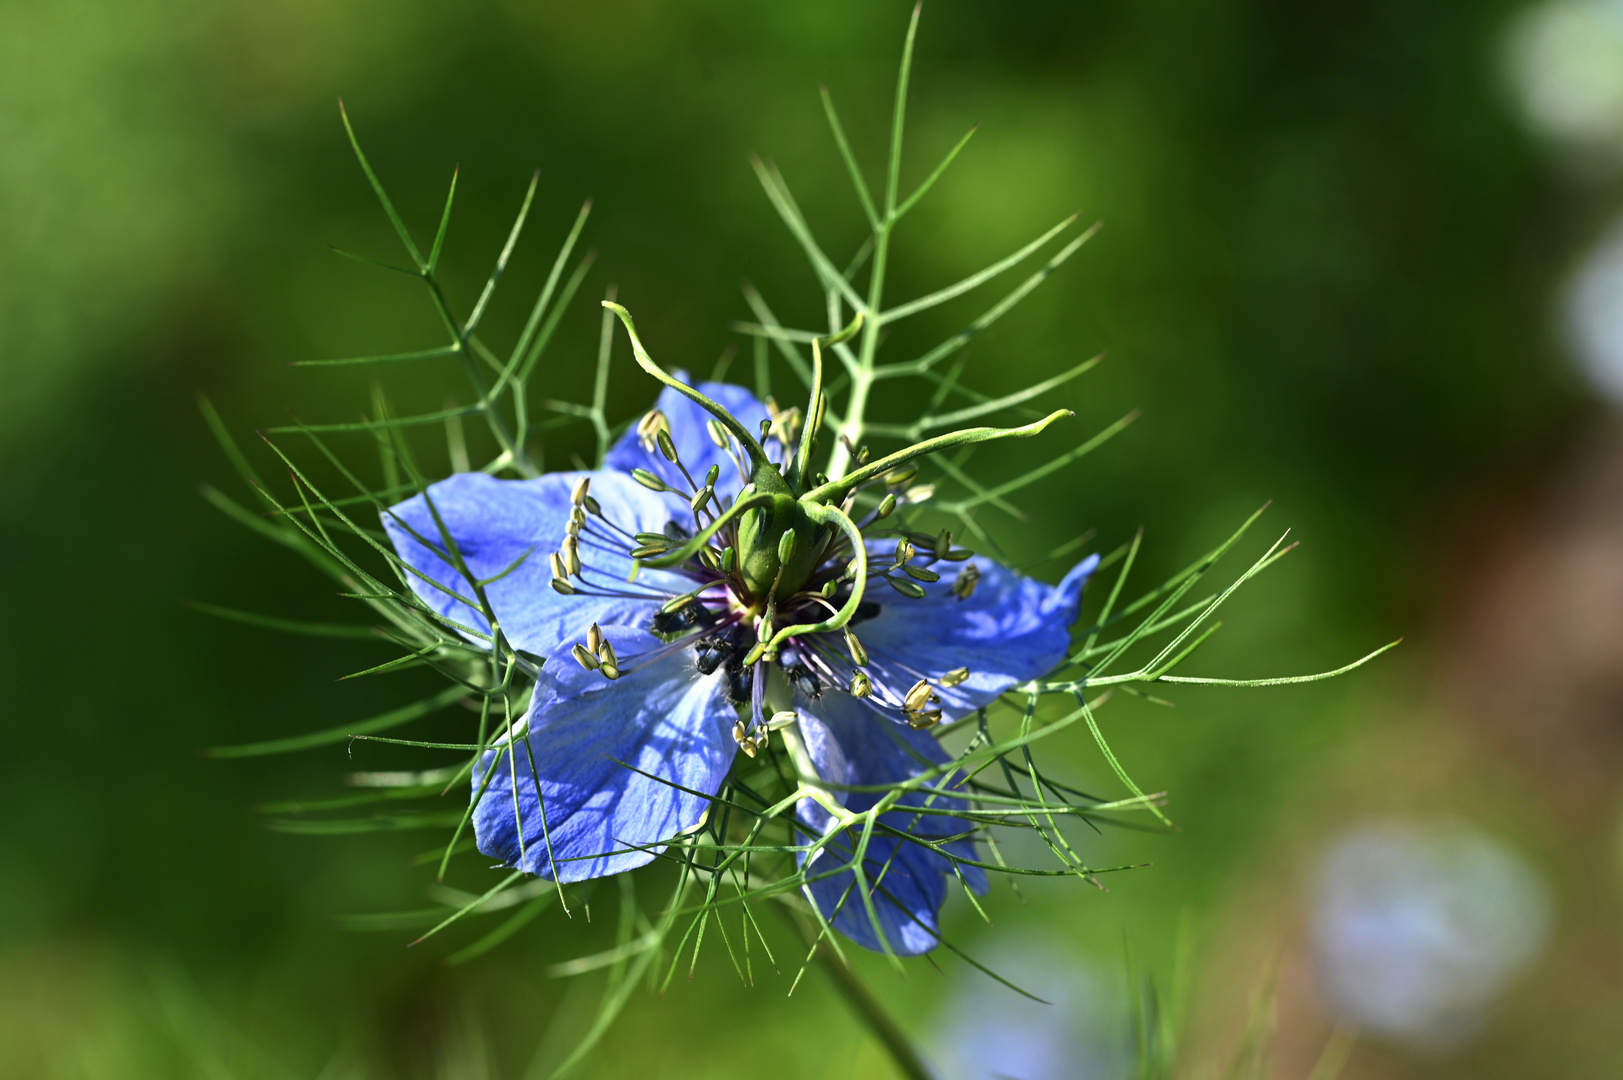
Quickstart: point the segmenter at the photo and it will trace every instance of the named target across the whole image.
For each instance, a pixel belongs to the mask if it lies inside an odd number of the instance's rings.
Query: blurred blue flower
[[[1539,876],[1522,858],[1495,839],[1463,826],[1429,827],[1391,824],[1355,829],[1335,844],[1323,861],[1312,928],[1320,978],[1332,1002],[1365,1029],[1418,1046],[1440,1048],[1460,1043],[1475,1033],[1497,995],[1541,950],[1549,923],[1548,897]]]
[[[700,826],[740,747],[753,757],[768,740],[767,703],[795,708],[805,746],[822,779],[835,787],[893,784],[948,759],[926,727],[972,713],[1016,683],[1046,674],[1065,656],[1082,586],[1098,561],[1090,556],[1052,587],[950,545],[895,530],[886,518],[895,499],[858,523],[871,561],[866,598],[843,630],[792,636],[772,654],[760,655],[764,599],[749,589],[731,525],[679,566],[659,570],[638,563],[680,547],[737,501],[750,473],[732,436],[689,399],[667,388],[653,411],[609,451],[604,469],[506,482],[478,472],[454,475],[385,514],[384,525],[422,601],[477,641],[494,633],[475,594],[479,592],[509,645],[543,660],[518,753],[489,752],[474,777],[477,847],[508,865],[568,883],[648,864],[673,837]],[[952,863],[936,850],[876,831],[863,862],[880,925],[892,950],[911,955],[932,949]],[[809,896],[843,933],[871,949],[881,945],[853,884],[854,836],[836,836],[806,866]],[[809,577],[789,595],[774,594],[777,627],[825,621],[850,598],[850,543],[834,532],[822,538]],[[750,429],[771,430],[762,442],[781,466],[794,440],[795,415],[769,408],[740,387],[708,382],[699,388]],[[912,792],[880,823],[928,842],[951,836],[947,852],[973,858],[968,823],[957,817],[908,813],[927,798]],[[805,799],[796,814],[804,828],[825,834],[835,823],[828,810]],[[873,806],[880,792],[835,793],[855,813]],[[963,883],[984,891],[984,873],[962,865]],[[955,809],[963,803],[937,797],[933,807]],[[894,586],[881,597],[873,591],[882,577]]]
[[[1123,994],[1089,966],[1052,941],[1027,940],[1003,944],[985,958],[990,968],[1042,1001],[1032,1000],[989,978],[966,974],[942,1010],[931,1045],[942,1080],[1118,1080],[1132,1072],[1132,1033]]]

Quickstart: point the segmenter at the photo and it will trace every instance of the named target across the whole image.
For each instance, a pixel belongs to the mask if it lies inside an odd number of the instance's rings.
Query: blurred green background
[[[200,481],[245,495],[196,412],[201,389],[241,435],[285,418],[350,419],[364,406],[367,379],[286,368],[289,360],[428,347],[440,341],[418,286],[331,256],[326,243],[392,260],[394,241],[346,147],[337,96],[419,237],[429,233],[453,166],[462,174],[445,267],[455,300],[469,305],[535,167],[541,188],[488,336],[509,340],[582,198],[596,199],[585,240],[600,256],[552,350],[539,394],[579,400],[588,382],[602,290],[612,280],[662,362],[707,372],[747,313],[737,283],[753,280],[789,323],[821,323],[816,282],[750,174],[749,151],[775,159],[831,251],[854,250],[862,222],[816,98],[824,80],[876,179],[907,8],[902,2],[495,2],[15,0],[0,6],[0,479],[7,745],[0,771],[0,1076],[517,1076],[556,1057],[587,1020],[599,984],[547,979],[544,965],[599,946],[604,930],[550,915],[499,952],[451,970],[444,947],[337,930],[334,913],[420,907],[428,873],[406,863],[433,835],[306,838],[266,832],[251,810],[261,800],[330,792],[346,770],[407,760],[365,749],[220,763],[197,749],[330,726],[412,699],[430,680],[334,685],[333,678],[384,654],[212,622],[181,606],[191,597],[300,619],[349,617],[323,580],[206,506]],[[931,290],[1004,255],[1076,209],[1105,227],[1050,283],[971,346],[968,382],[1007,392],[1108,348],[1105,365],[1053,397],[1080,418],[1055,439],[982,461],[984,479],[1043,459],[1137,406],[1145,417],[1084,463],[1031,493],[1032,524],[986,519],[1016,557],[1037,554],[1089,527],[1107,551],[1146,526],[1144,583],[1183,564],[1268,499],[1267,540],[1289,526],[1305,546],[1243,597],[1198,673],[1266,676],[1333,667],[1401,634],[1410,642],[1374,667],[1329,685],[1258,693],[1180,692],[1176,710],[1116,702],[1106,714],[1116,748],[1143,785],[1168,792],[1181,833],[1109,835],[1093,843],[1097,862],[1154,862],[1096,892],[1073,883],[994,897],[992,932],[955,907],[952,925],[970,942],[1031,939],[1117,986],[1123,941],[1165,982],[1181,912],[1195,928],[1194,1030],[1220,1054],[1267,954],[1296,955],[1279,936],[1318,835],[1366,808],[1464,812],[1509,837],[1553,882],[1559,942],[1478,1043],[1441,1059],[1362,1046],[1348,1075],[1602,1075],[1604,1017],[1620,990],[1593,967],[1618,956],[1614,787],[1571,812],[1549,801],[1554,783],[1473,734],[1434,687],[1486,522],[1522,514],[1585,427],[1603,422],[1549,339],[1550,289],[1605,207],[1604,185],[1569,194],[1507,105],[1496,63],[1512,2],[931,2],[920,30],[904,185],[920,178],[973,121],[980,133],[898,238],[891,298]],[[664,997],[639,996],[586,1069],[588,1076],[887,1076],[887,1065],[816,976],[786,1001],[787,975],[745,990],[718,949]],[[942,1007],[975,972],[950,960],[870,977],[929,1049]],[[1002,292],[996,285],[899,328],[891,359],[954,332]],[[1113,783],[1081,732],[1051,751],[1082,786]],[[625,419],[653,397],[621,344],[610,412]],[[387,374],[400,399],[434,409],[455,384],[404,368]],[[548,442],[552,462],[591,445],[578,427]],[[1583,1003],[1541,993],[1578,977]],[[877,409],[900,419],[919,407],[906,396]]]

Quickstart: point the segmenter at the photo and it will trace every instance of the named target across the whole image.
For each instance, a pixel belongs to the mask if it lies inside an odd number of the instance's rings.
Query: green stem
[[[905,1032],[876,996],[864,984],[853,969],[820,945],[816,949],[815,958],[835,989],[845,1001],[855,1018],[881,1045],[889,1055],[899,1074],[909,1080],[935,1080]],[[804,936],[806,931],[797,921],[797,927]]]

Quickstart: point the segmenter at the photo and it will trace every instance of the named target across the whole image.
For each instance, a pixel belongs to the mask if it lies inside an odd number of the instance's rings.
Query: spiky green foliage
[[[322,731],[212,751],[219,758],[281,753],[365,740],[418,748],[444,763],[424,771],[353,774],[350,795],[264,807],[271,828],[312,835],[433,828],[445,838],[423,861],[434,867],[428,907],[347,919],[356,930],[422,929],[419,942],[476,919],[492,926],[447,954],[447,963],[465,963],[500,945],[555,907],[566,919],[586,894],[514,871],[466,892],[444,884],[470,851],[468,785],[477,761],[495,748],[522,745],[537,662],[505,641],[437,615],[412,592],[418,572],[398,558],[375,524],[393,502],[429,487],[417,444],[424,428],[442,428],[453,467],[516,477],[539,475],[541,434],[558,422],[590,424],[600,463],[616,429],[605,412],[615,323],[605,310],[590,402],[574,403],[531,395],[561,316],[581,286],[593,256],[574,256],[591,207],[582,206],[515,341],[499,351],[479,333],[531,211],[533,181],[478,299],[466,313],[455,310],[438,275],[456,192],[455,175],[426,256],[391,200],[344,115],[354,152],[409,260],[405,267],[342,252],[347,258],[420,280],[445,332],[445,342],[405,353],[306,362],[312,366],[373,366],[381,373],[364,419],[273,427],[264,438],[289,480],[275,489],[261,478],[206,401],[203,413],[260,504],[258,513],[212,488],[205,497],[242,524],[305,558],[365,610],[367,622],[319,625],[200,604],[201,612],[281,631],[392,642],[399,654],[348,678],[430,667],[450,684],[420,701]],[[858,837],[853,884],[842,901],[864,911],[884,944],[874,899],[885,894],[883,872],[870,880],[861,858],[875,835],[928,846],[960,868],[973,865],[1017,883],[1021,876],[1066,876],[1090,883],[1120,867],[1092,866],[1072,840],[1075,828],[1115,825],[1146,814],[1165,827],[1164,796],[1138,784],[1106,739],[1097,714],[1116,690],[1154,701],[1167,685],[1271,686],[1341,675],[1383,651],[1329,673],[1280,679],[1217,679],[1174,674],[1220,625],[1213,617],[1235,592],[1290,551],[1277,542],[1222,588],[1209,592],[1215,569],[1257,520],[1255,515],[1205,557],[1143,592],[1130,584],[1141,536],[1104,556],[1114,573],[1060,671],[1013,688],[1000,703],[958,723],[963,747],[949,763],[882,790],[872,809],[850,813],[789,742],[736,764],[700,829],[670,839],[650,869],[619,878],[617,937],[611,948],[554,967],[556,977],[607,971],[597,1019],[556,1073],[578,1065],[639,985],[664,986],[717,937],[741,979],[752,983],[759,963],[796,969],[792,989],[814,958],[827,963],[865,1021],[908,1075],[926,1075],[904,1039],[854,981],[829,917],[802,897],[807,882],[847,869],[804,872],[797,863],[844,834]],[[870,235],[842,268],[821,245],[776,166],[753,162],[764,192],[808,260],[820,286],[825,329],[785,327],[759,291],[744,290],[754,320],[733,324],[754,346],[755,374],[765,398],[770,349],[810,391],[821,374],[806,347],[830,336],[837,369],[823,421],[829,452],[822,468],[832,486],[854,479],[869,440],[915,440],[983,418],[1043,416],[1028,406],[1093,368],[1098,356],[1015,393],[993,398],[964,384],[964,346],[1046,281],[1095,233],[1071,216],[981,272],[916,299],[886,306],[886,270],[898,227],[966,146],[973,128],[911,193],[900,188],[907,92],[918,14],[915,9],[903,52],[882,191],[871,191],[826,89],[823,100],[835,147],[846,162]],[[968,472],[974,446],[948,438],[929,462],[936,475],[914,486],[898,517],[905,531],[916,514],[936,514],[982,545],[997,545],[986,510],[1018,514],[1018,493],[1094,451],[1133,420],[1131,413],[1024,474],[980,482]],[[888,327],[990,283],[1055,246],[1044,261],[956,333],[914,358],[880,359]],[[1042,741],[1081,723],[1122,785],[1120,796],[1089,795],[1041,768],[1035,753]],[[456,363],[467,377],[467,398],[433,412],[398,415],[380,379],[402,363]],[[985,860],[952,853],[947,839],[919,836],[880,819],[914,793],[924,797],[908,814],[957,816],[984,845]],[[471,707],[466,737],[454,743],[387,735],[458,703]],[[1053,856],[1049,866],[1011,866],[996,841],[1009,830],[1029,830]],[[801,931],[802,950],[780,963],[760,922],[767,901]],[[927,404],[910,423],[876,423],[867,418],[873,399],[893,388]],[[792,813],[802,798],[820,802],[843,828],[811,834]],[[496,453],[474,466],[463,424],[481,420]],[[462,567],[467,594],[495,627],[485,587]],[[376,483],[356,461],[357,441],[377,456]],[[458,556],[442,523],[431,542]],[[1056,558],[1083,550],[1084,537],[1053,552]],[[951,940],[941,946],[986,971]]]

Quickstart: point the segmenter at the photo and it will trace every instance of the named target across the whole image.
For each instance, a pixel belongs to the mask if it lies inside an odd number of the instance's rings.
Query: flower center
[[[860,570],[852,534],[817,523],[790,493],[781,473],[798,427],[797,410],[780,411],[768,404],[773,418],[762,424],[762,443],[772,460],[751,472],[731,434],[717,422],[710,425],[711,440],[748,482],[736,498],[716,490],[724,466],[714,463],[701,478],[693,476],[678,454],[666,419],[657,409],[644,417],[636,429],[647,450],[658,450],[671,465],[665,479],[643,468],[632,471],[634,480],[671,500],[672,515],[661,532],[633,532],[614,520],[589,493],[589,479],[577,483],[566,538],[552,558],[553,588],[564,595],[624,596],[658,603],[648,627],[665,645],[641,656],[621,659],[597,630],[574,649],[577,662],[614,680],[624,670],[680,650],[691,650],[696,670],[707,676],[725,670],[724,689],[733,704],[749,708],[752,724],[734,733],[751,754],[765,737],[763,718],[767,679],[775,665],[789,689],[813,700],[830,688],[870,699],[882,709],[896,710],[918,728],[940,720],[939,700],[924,673],[905,660],[889,657],[875,665],[859,640],[856,629],[885,610],[872,591],[883,581],[895,595],[883,604],[919,602],[949,563],[959,563],[950,593],[962,601],[974,592],[979,574],[967,550],[954,548],[947,530],[935,536],[908,531],[891,518],[899,505],[928,496],[911,483],[917,470],[874,478],[885,491],[853,528],[867,555],[862,597],[844,620],[835,617],[850,606]],[[687,579],[681,593],[638,584],[639,572],[646,562],[657,562],[663,572]],[[597,553],[625,556],[635,561],[628,581],[592,568]],[[853,490],[841,512],[848,515],[860,498]],[[750,505],[740,513],[732,513],[742,500]],[[954,672],[937,681],[951,686]]]

